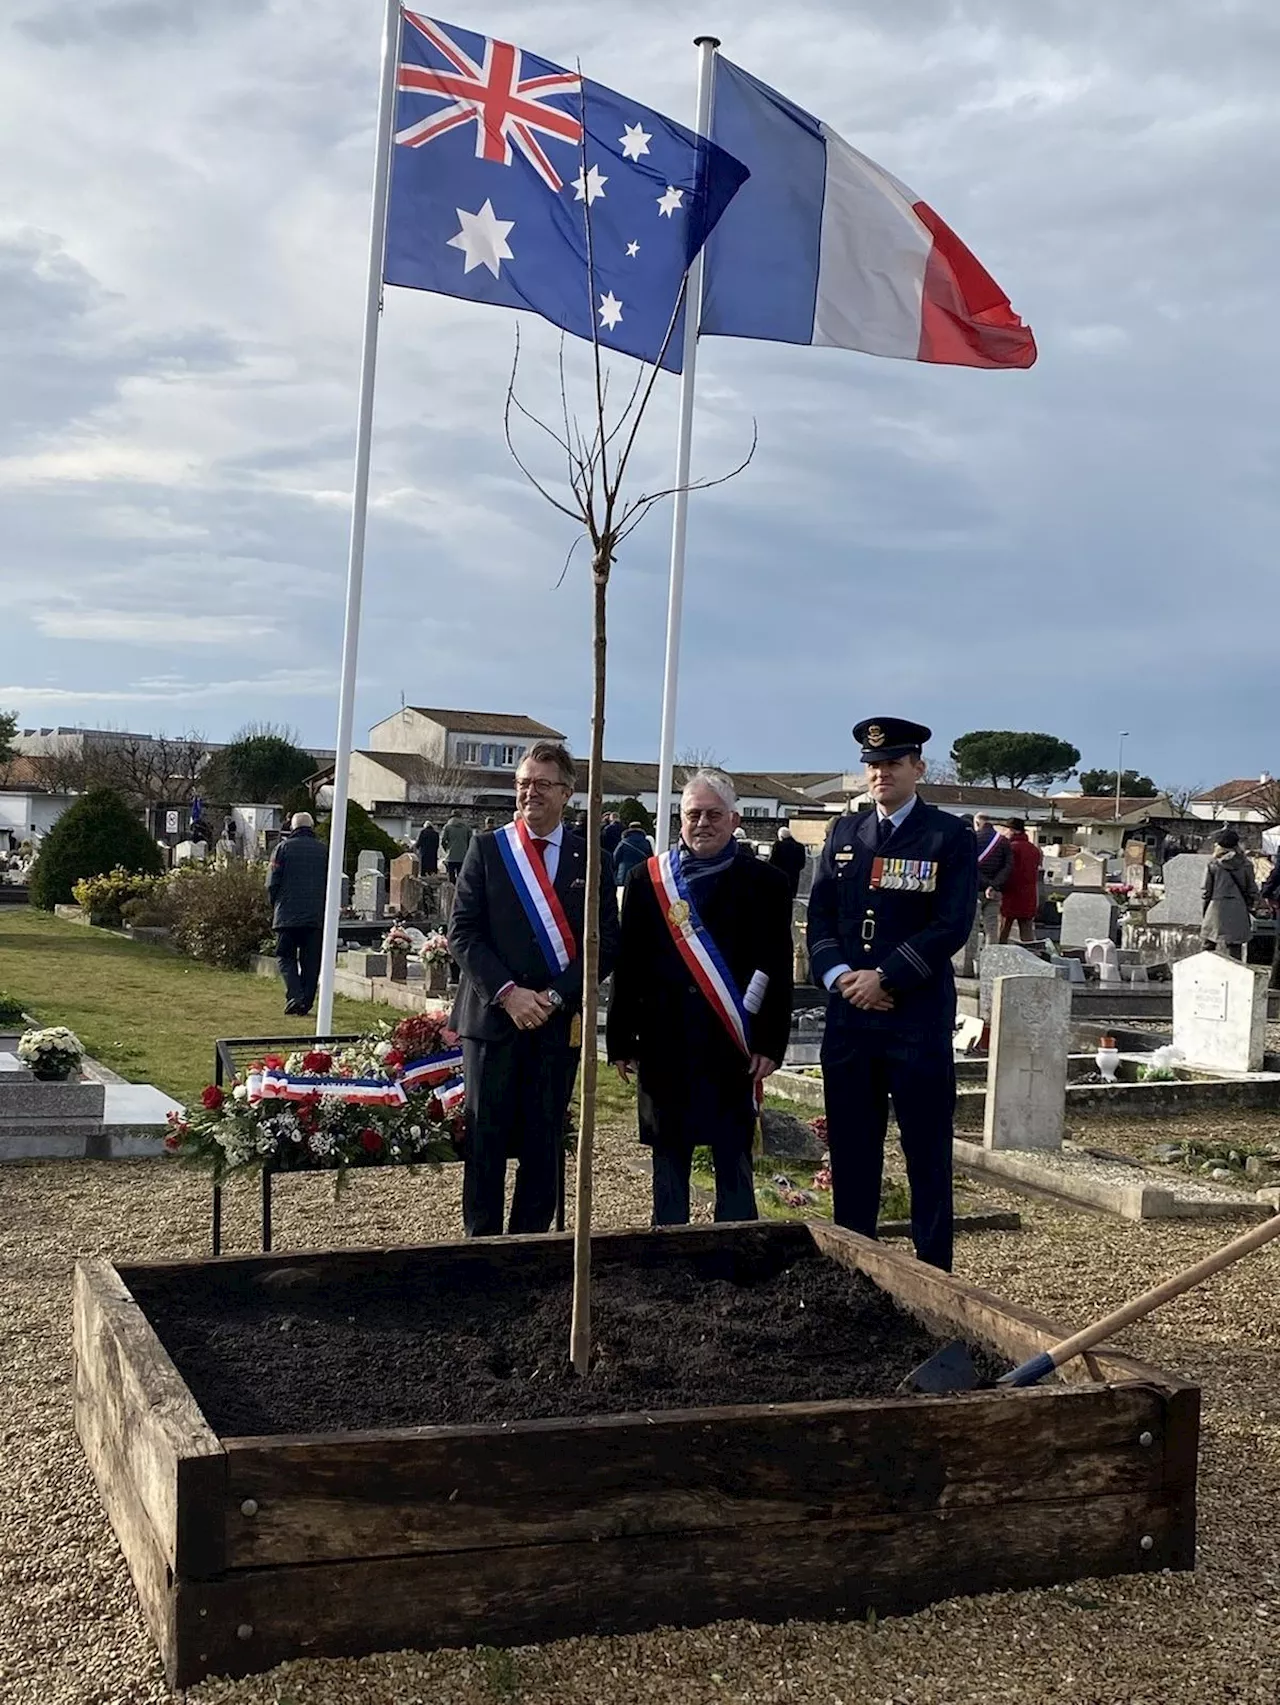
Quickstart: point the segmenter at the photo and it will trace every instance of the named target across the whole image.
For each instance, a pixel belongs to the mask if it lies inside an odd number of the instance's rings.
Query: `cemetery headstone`
[[[979,956],[979,1015],[984,1019],[990,1019],[992,1008],[992,987],[997,978],[1005,976],[1026,976],[1057,980],[1057,973],[1049,962],[1013,944],[986,946]]]
[[[1017,975],[1000,977],[994,980],[983,1138],[984,1146],[993,1149],[1060,1149],[1062,1143],[1070,1032],[1071,986],[1051,974],[1050,978]]]
[[[1133,862],[1125,864],[1123,872],[1123,880],[1135,896],[1140,897],[1146,894],[1147,890],[1149,874],[1149,866],[1144,862]]]
[[[388,975],[388,957],[384,952],[362,951],[349,951],[346,955],[346,969],[361,977],[370,978],[382,978]]]
[[[385,873],[385,856],[380,850],[364,850],[359,853],[357,863],[357,875],[363,871],[376,871]]]
[[[1200,926],[1203,914],[1202,891],[1205,873],[1211,861],[1207,855],[1180,853],[1166,863],[1163,870],[1164,898],[1147,914],[1148,925]]]
[[[1118,952],[1114,943],[1109,939],[1089,940],[1086,946],[1086,962],[1098,968],[1100,982],[1104,984],[1119,984],[1121,980]]]
[[[1072,861],[1064,857],[1055,855],[1044,857],[1041,867],[1041,880],[1049,888],[1060,888],[1070,886],[1072,878]]]
[[[351,903],[351,880],[344,871],[340,879],[340,910],[349,910]]]
[[[1099,856],[1085,851],[1076,855],[1072,860],[1072,886],[1077,889],[1086,888],[1102,889],[1105,885],[1106,873],[1105,861]]]
[[[1224,956],[1202,952],[1173,964],[1173,1043],[1189,1063],[1234,1073],[1261,1070],[1265,1048],[1268,968],[1250,968]]]
[[[206,847],[203,841],[185,840],[177,844],[173,853],[173,861],[175,865],[187,863],[204,863],[206,854]]]
[[[1062,921],[1059,941],[1062,946],[1083,946],[1091,940],[1111,937],[1115,929],[1116,908],[1108,895],[1101,893],[1076,891],[1067,896],[1062,905]]]
[[[418,858],[415,852],[404,852],[391,861],[389,873],[388,898],[390,909],[401,916],[413,915],[417,910],[415,902],[421,890],[418,881]]]
[[[358,870],[356,878],[354,910],[357,916],[369,920],[380,920],[385,914],[385,901],[386,887],[385,878],[379,868],[366,867]],[[368,855],[362,854],[361,859]]]

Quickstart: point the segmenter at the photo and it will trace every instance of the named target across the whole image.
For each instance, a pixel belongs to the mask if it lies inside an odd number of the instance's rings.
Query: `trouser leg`
[[[316,998],[321,962],[322,926],[313,926],[300,933],[299,948],[299,1004],[305,1009],[310,1008]]]
[[[301,1003],[301,983],[297,939],[297,931],[291,927],[283,927],[277,930],[277,964],[284,982],[287,1004],[292,1006]]]
[[[888,1087],[879,1037],[868,1035],[852,1042],[847,1036],[836,1039],[823,1063],[824,1099],[832,1177],[833,1217],[836,1224],[874,1238],[878,1218],[888,1109]]]
[[[517,1038],[518,1076],[519,1164],[507,1230],[514,1234],[545,1233],[550,1229],[557,1204],[560,1157],[564,1141],[566,1115],[573,1077],[574,1052],[567,1047],[568,1020],[553,1020],[554,1034],[550,1026],[534,1034]]]
[[[888,1077],[906,1165],[911,1198],[912,1239],[919,1259],[949,1272],[952,1265],[953,1217],[952,1157],[955,1096],[955,1075],[949,1033],[941,1040],[897,1042],[888,1052]]]
[[[463,1195],[464,1230],[468,1236],[492,1236],[502,1233],[506,1164],[506,1140],[514,1110],[514,1041],[486,1042],[464,1040],[462,1044],[465,1091],[465,1138]]]
[[[758,1219],[750,1151],[743,1149],[740,1141],[712,1143],[716,1189],[714,1218],[718,1222],[748,1221]]]
[[[990,900],[983,900],[980,905],[979,914],[983,945],[995,945],[999,943],[1001,922],[1000,911],[1000,901],[998,897]]]
[[[690,1216],[690,1176],[693,1147],[686,1145],[675,1147],[663,1145],[652,1150],[653,1182],[653,1206],[652,1225],[659,1226],[688,1224]]]

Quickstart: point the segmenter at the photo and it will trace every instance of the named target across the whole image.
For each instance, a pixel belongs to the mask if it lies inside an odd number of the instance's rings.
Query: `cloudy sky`
[[[926,197],[983,260],[1036,331],[1041,362],[1029,372],[950,370],[821,350],[707,339],[700,354],[695,471],[723,472],[760,428],[754,464],[692,506],[678,742],[742,767],[839,768],[850,762],[849,724],[862,713],[915,715],[934,725],[939,749],[972,727],[1037,727],[1068,738],[1104,766],[1127,729],[1126,759],[1164,782],[1215,781],[1280,765],[1276,720],[1277,348],[1274,313],[1280,14],[1268,0],[1117,6],[1110,0],[922,0],[892,8],[839,0],[629,7],[450,0],[450,21],[510,39],[690,123],[698,30],[718,29],[729,55],[818,115]],[[0,577],[0,703],[27,724],[59,722],[229,734],[250,718],[291,724],[309,744],[333,744],[381,6],[374,0],[87,0],[73,8],[9,0],[0,53]],[[521,482],[500,435],[515,316],[438,297],[389,291],[383,325],[356,732],[407,701],[530,712],[586,742],[589,591],[580,563],[556,586],[573,531]],[[663,509],[633,538],[614,574],[608,752],[619,759],[656,756],[669,518]],[[525,396],[554,410],[555,332],[525,319]],[[664,379],[647,430],[641,483],[671,460],[676,380]]]

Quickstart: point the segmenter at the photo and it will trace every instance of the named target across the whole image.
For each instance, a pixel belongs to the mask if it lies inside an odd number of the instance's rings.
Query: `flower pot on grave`
[[[388,969],[390,981],[405,982],[408,978],[408,953],[403,951],[397,951],[393,949],[388,952]]]
[[[447,965],[445,961],[434,960],[425,965],[426,981],[426,989],[428,993],[439,994],[447,992]]]
[[[41,1061],[32,1064],[31,1069],[33,1077],[40,1081],[55,1082],[69,1082],[76,1073],[75,1062],[68,1060],[59,1060]]]

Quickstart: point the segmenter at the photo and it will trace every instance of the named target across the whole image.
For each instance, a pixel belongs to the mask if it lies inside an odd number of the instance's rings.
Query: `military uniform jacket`
[[[950,959],[966,942],[972,926],[977,890],[976,847],[971,827],[920,799],[882,848],[877,846],[877,815],[874,810],[840,816],[833,825],[821,855],[808,906],[808,948],[813,981],[821,988],[827,973],[838,965],[880,970],[896,1006],[891,1014],[863,1013],[837,997],[840,1011],[850,1022],[878,1027],[943,1022],[954,1012],[954,981]]]
[[[585,899],[586,846],[580,835],[564,831],[553,887],[562,905],[578,951],[564,971],[552,974],[503,860],[493,830],[473,835],[461,870],[448,931],[449,950],[463,974],[449,1024],[467,1039],[493,1041],[515,1036],[514,1025],[494,1000],[508,982],[537,991],[556,989],[565,1008],[543,1028],[548,1036],[558,1036],[581,1006],[583,990],[582,945]],[[612,970],[618,939],[616,892],[610,881],[602,879],[600,899],[600,976],[602,981]]]

